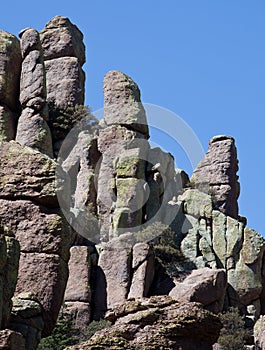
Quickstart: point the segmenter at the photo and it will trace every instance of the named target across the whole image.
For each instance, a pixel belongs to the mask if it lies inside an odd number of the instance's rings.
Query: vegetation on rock
[[[244,319],[240,316],[238,308],[232,307],[226,312],[222,313],[219,315],[221,322],[223,326],[220,332],[220,336],[219,337],[218,342],[221,346],[223,350],[243,350],[245,343],[245,339],[247,335],[247,332],[244,326]]]

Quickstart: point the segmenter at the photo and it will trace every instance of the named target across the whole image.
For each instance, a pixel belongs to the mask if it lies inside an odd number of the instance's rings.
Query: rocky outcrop
[[[21,294],[14,298],[13,299],[13,306],[10,320],[9,324],[9,328],[17,332],[22,334],[25,340],[25,349],[30,350],[36,349],[38,345],[41,338],[41,334],[44,326],[42,315],[42,307],[35,296],[29,293],[24,293],[26,294]]]
[[[42,50],[38,32],[34,29],[28,28],[20,33],[21,41],[22,58],[23,58],[20,82],[20,102],[23,109],[18,121],[16,139],[20,144],[29,146],[51,157],[53,157],[51,133],[46,121],[49,117],[48,112],[48,107],[46,103],[46,77]]]
[[[103,245],[99,258],[97,270],[97,274],[95,296],[95,306],[94,319],[100,319],[106,311],[115,307],[123,303],[128,298],[139,298],[148,296],[154,278],[155,268],[154,254],[151,246],[146,243],[135,243],[137,241],[132,233],[128,233],[120,236]]]
[[[116,308],[106,316],[106,319],[112,322],[112,326],[98,332],[88,341],[79,345],[67,348],[70,350],[85,350],[97,348],[108,349],[165,349],[202,350],[212,349],[212,344],[216,343],[221,326],[219,318],[205,310],[198,303],[178,303],[174,301],[169,297],[163,296],[159,297],[153,297],[149,299],[131,300]]]
[[[2,329],[6,328],[9,321],[12,305],[11,299],[14,294],[16,286],[18,270],[20,249],[19,244],[11,230],[4,228],[1,224],[0,229],[0,328]]]
[[[218,270],[206,268],[195,270],[182,282],[177,283],[175,287],[170,291],[169,295],[174,299],[180,302],[198,302],[202,304],[204,308],[216,314],[220,313],[223,309],[226,290],[227,284],[225,272],[224,270]]]
[[[232,137],[222,135],[220,136],[216,136],[211,139],[209,143],[209,149],[206,154],[204,159],[200,163],[194,173],[191,180],[195,187],[204,192],[213,196],[215,207],[225,214],[236,219],[238,218],[238,207],[237,200],[239,196],[239,186],[237,173],[238,169],[237,151]]]
[[[91,262],[90,251],[89,247],[85,246],[74,246],[70,249],[69,272],[69,276],[65,293],[64,298],[64,311],[71,313],[75,315],[75,327],[80,331],[85,333],[86,328],[90,322],[91,316],[91,288],[90,284],[91,278]]]
[[[20,80],[21,60],[21,56],[19,40],[13,35],[0,30],[0,141],[8,141],[15,138],[17,116],[19,108],[19,88]]]
[[[41,304],[43,308],[44,329],[42,334],[47,334],[52,330],[62,303],[68,272],[67,262],[69,257],[69,248],[71,236],[68,226],[63,219],[58,206],[55,190],[55,163],[51,159],[37,151],[14,142],[1,144],[0,156],[4,171],[1,175],[2,183],[0,191],[0,218],[2,223],[16,234],[21,246],[21,251],[18,280],[15,293],[29,293],[34,291],[37,299]]]
[[[104,97],[104,119],[107,127],[100,132],[98,139],[98,148],[102,155],[102,158],[99,169],[97,192],[97,201],[98,211],[101,227],[101,241],[107,241],[123,232],[127,232],[129,228],[133,228],[141,225],[143,218],[142,209],[144,202],[144,195],[143,182],[145,178],[145,163],[149,146],[146,140],[148,133],[148,128],[146,120],[145,112],[140,100],[140,92],[138,86],[126,75],[118,71],[111,71],[105,76],[103,85]]]
[[[46,71],[47,93],[47,101],[62,109],[69,106],[82,105],[84,102],[84,73],[81,68],[85,61],[85,47],[83,43],[83,35],[76,26],[72,24],[68,18],[57,16],[47,23],[45,27],[40,33],[41,43],[43,50]]]

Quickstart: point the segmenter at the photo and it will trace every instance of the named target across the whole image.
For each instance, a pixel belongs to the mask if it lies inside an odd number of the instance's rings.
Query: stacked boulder
[[[14,233],[21,246],[18,279],[14,270],[5,286],[3,309],[3,321],[1,328],[5,327],[8,319],[8,327],[13,330],[6,334],[7,339],[5,345],[15,349],[20,349],[14,331],[20,332],[24,337],[27,350],[36,349],[41,337],[49,335],[54,327],[62,304],[68,276],[68,267],[69,251],[73,236],[61,212],[56,194],[56,162],[52,159],[55,150],[50,129],[52,125],[49,115],[51,110],[50,102],[57,108],[64,108],[84,103],[84,75],[81,67],[85,60],[82,34],[68,19],[56,16],[40,35],[34,28],[27,28],[20,33],[21,42],[12,35],[1,31],[0,60],[0,141],[1,176],[0,195],[0,219],[2,224]],[[12,253],[13,265],[17,262],[19,254],[12,243],[15,238],[5,238]],[[13,310],[10,318],[11,305],[10,301],[12,288],[16,288]],[[3,267],[8,262],[6,252],[3,256]],[[57,95],[61,90],[65,96]],[[5,343],[1,334],[1,345]],[[1,276],[6,279],[4,272]],[[65,48],[61,47],[64,42]]]
[[[51,133],[47,122],[49,115],[48,106],[46,102],[46,77],[42,50],[40,41],[39,34],[35,29],[27,28],[20,33],[21,40],[22,66],[20,82],[20,102],[23,109],[18,121],[16,139],[20,144],[29,146],[51,157],[53,156]]]
[[[1,143],[0,159],[2,165],[1,169],[0,208],[0,219],[4,225],[14,232],[20,243],[21,249],[18,280],[16,288],[16,294],[34,292],[43,309],[44,329],[43,334],[48,334],[53,328],[63,299],[64,291],[68,275],[68,269],[67,264],[69,256],[70,232],[59,210],[55,188],[55,172],[56,164],[52,159],[33,149],[12,141],[8,143]]]

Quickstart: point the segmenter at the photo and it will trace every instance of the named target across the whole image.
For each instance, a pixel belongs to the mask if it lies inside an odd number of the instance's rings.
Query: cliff
[[[190,179],[183,170],[175,169],[174,160],[171,154],[150,146],[148,124],[138,85],[129,77],[120,71],[111,71],[105,75],[103,84],[104,102],[104,120],[97,122],[84,106],[84,87],[85,75],[82,68],[86,58],[82,32],[66,18],[57,16],[39,34],[34,28],[27,28],[20,32],[20,40],[11,34],[0,31],[0,217],[1,222],[0,291],[0,348],[13,350],[35,350],[41,338],[47,336],[52,332],[62,305],[75,315],[75,326],[82,334],[90,322],[105,317],[112,323],[112,327],[98,333],[86,343],[72,349],[138,349],[210,349],[217,340],[221,325],[216,314],[232,306],[237,307],[244,316],[249,328],[253,329],[255,323],[265,312],[264,239],[259,233],[247,226],[247,220],[239,215],[238,204],[239,191],[237,151],[233,137],[222,135],[211,138],[207,152]],[[263,335],[259,330],[257,338]]]

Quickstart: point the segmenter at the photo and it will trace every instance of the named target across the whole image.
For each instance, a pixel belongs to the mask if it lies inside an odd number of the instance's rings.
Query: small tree
[[[246,329],[244,327],[244,322],[242,317],[240,316],[238,308],[232,307],[227,311],[219,315],[220,319],[222,323],[223,327],[221,330],[218,342],[221,346],[223,350],[243,350],[244,348],[245,340],[247,333]]]
[[[42,339],[38,347],[38,350],[62,350],[66,347],[72,345],[74,345],[78,343],[78,341],[75,337],[75,330],[73,327],[73,320],[69,318],[69,319],[64,318],[63,314],[60,314],[57,321],[56,325],[51,335],[47,337]]]

